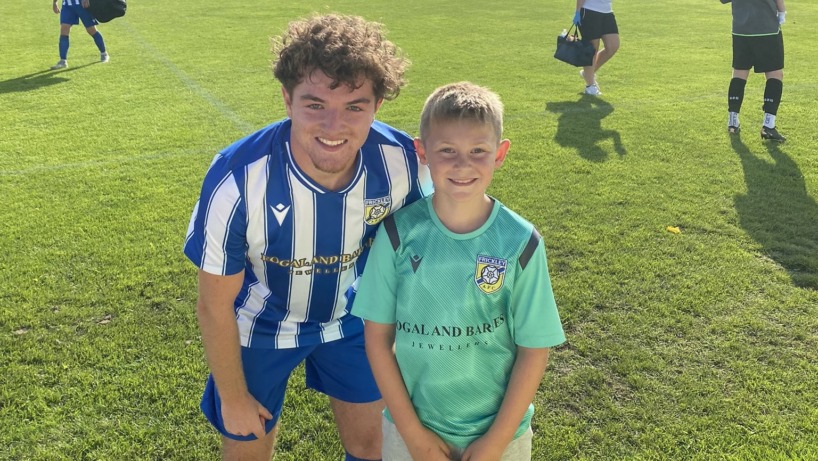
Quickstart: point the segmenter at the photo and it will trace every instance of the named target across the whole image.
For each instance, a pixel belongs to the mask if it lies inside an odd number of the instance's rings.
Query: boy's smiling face
[[[493,127],[489,124],[471,120],[455,120],[451,121],[432,121],[426,139],[414,139],[420,162],[429,167],[437,199],[453,204],[481,203],[485,197],[485,193],[492,180],[494,171],[502,165],[510,145],[508,140],[498,140]]]

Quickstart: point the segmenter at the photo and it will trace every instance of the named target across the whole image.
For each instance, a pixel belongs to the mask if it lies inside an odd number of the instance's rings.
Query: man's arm
[[[242,286],[244,273],[226,276],[216,275],[199,270],[198,278],[199,296],[197,304],[197,316],[208,364],[220,396],[225,429],[234,435],[248,435],[253,434],[260,439],[265,437],[264,420],[272,419],[272,415],[248,391],[242,366],[240,342],[233,304]]]
[[[504,398],[497,416],[486,434],[470,444],[464,452],[462,461],[474,461],[481,460],[499,461],[502,454],[511,441],[536,393],[548,363],[549,348],[527,348],[518,346],[516,359],[512,369],[511,376]]]

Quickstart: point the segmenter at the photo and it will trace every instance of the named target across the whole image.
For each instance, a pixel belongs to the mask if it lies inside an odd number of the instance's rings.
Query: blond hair
[[[460,121],[464,120],[490,124],[494,130],[498,141],[501,139],[503,127],[503,105],[498,95],[487,88],[468,82],[459,82],[450,84],[437,88],[427,99],[421,114],[420,129],[420,137],[423,141],[428,135],[431,124],[449,121]]]

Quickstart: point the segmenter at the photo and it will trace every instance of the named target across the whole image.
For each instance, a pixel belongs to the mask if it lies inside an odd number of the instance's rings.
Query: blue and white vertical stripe
[[[345,190],[329,191],[316,184],[298,168],[289,150],[290,121],[286,120],[265,128],[235,143],[216,156],[205,178],[200,198],[194,209],[185,244],[185,254],[202,270],[214,274],[227,275],[245,271],[244,285],[235,305],[242,346],[265,348],[289,348],[335,340],[362,328],[362,321],[349,315],[348,292],[362,271],[377,225],[365,223],[366,200],[389,200],[392,212],[422,196],[419,174],[426,179],[425,167],[419,165],[409,136],[376,121],[361,153],[354,178]]]

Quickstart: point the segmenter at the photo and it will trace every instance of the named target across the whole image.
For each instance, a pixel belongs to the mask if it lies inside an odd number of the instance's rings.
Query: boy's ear
[[[499,144],[495,159],[495,168],[500,168],[504,162],[507,154],[510,147],[510,140],[504,139]]]
[[[428,161],[426,155],[425,149],[421,140],[419,137],[414,137],[414,144],[420,163],[424,165],[428,165]]]

